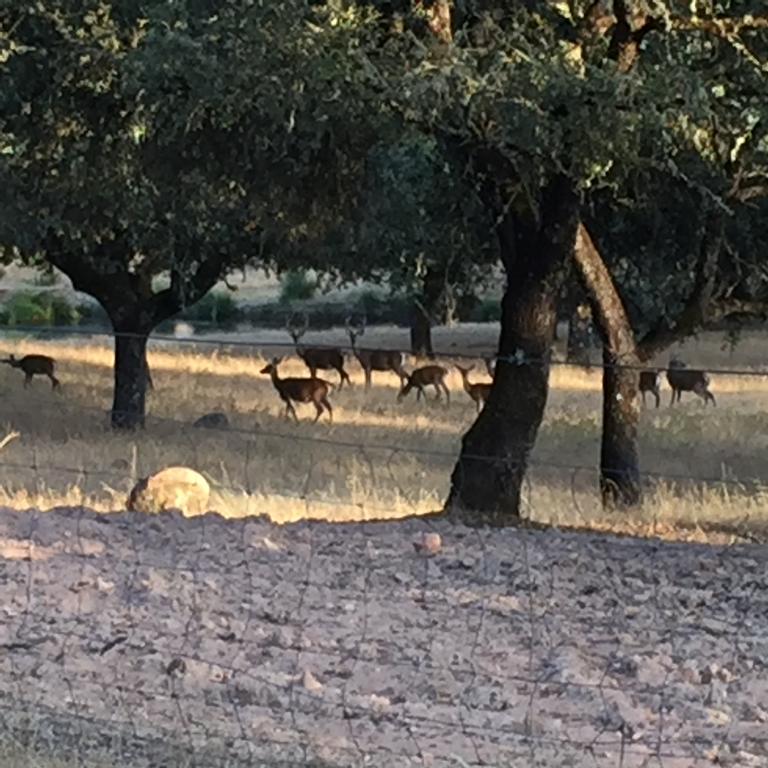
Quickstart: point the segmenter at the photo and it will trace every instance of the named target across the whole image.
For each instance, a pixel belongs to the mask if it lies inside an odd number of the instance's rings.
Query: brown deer
[[[401,388],[409,376],[404,369],[405,355],[399,351],[360,349],[356,348],[356,340],[365,333],[365,317],[357,325],[353,325],[349,317],[345,320],[352,350],[364,372],[366,389],[370,389],[372,377],[372,371],[391,371],[399,377]]]
[[[478,413],[484,405],[490,395],[493,383],[487,382],[470,383],[468,375],[473,369],[473,366],[468,367],[456,366],[461,375],[463,387],[465,391],[476,404]]]
[[[397,399],[399,403],[414,387],[417,391],[416,400],[418,402],[422,394],[426,402],[427,397],[424,388],[426,386],[434,386],[436,393],[436,400],[440,400],[442,391],[446,397],[446,403],[450,404],[450,393],[444,381],[448,373],[446,369],[440,366],[434,365],[429,365],[414,370],[407,378],[398,395]]]
[[[303,322],[300,326],[293,322],[293,318],[289,318],[286,324],[286,328],[293,340],[297,354],[305,363],[309,369],[312,378],[316,377],[317,370],[335,370],[339,373],[340,379],[339,389],[340,391],[345,381],[351,386],[350,378],[344,368],[344,356],[341,350],[337,348],[318,348],[306,347],[299,344],[299,340],[304,336],[308,327],[308,319],[306,313],[303,313]]]
[[[324,411],[327,410],[331,423],[333,419],[333,411],[328,398],[329,389],[333,386],[330,382],[315,377],[309,378],[279,378],[278,368],[281,358],[274,358],[260,372],[264,374],[270,374],[272,382],[280,397],[286,405],[285,416],[292,414],[297,423],[298,417],[291,401],[302,403],[313,403],[316,409],[316,416],[313,423],[316,423]]]
[[[649,393],[653,394],[655,398],[655,407],[659,408],[660,402],[661,370],[655,369],[649,369],[640,371],[639,382],[639,390],[642,395],[643,404],[645,407],[646,401],[646,394]]]
[[[35,375],[42,375],[46,376],[50,379],[53,389],[60,387],[60,382],[55,376],[55,360],[48,356],[36,354],[29,354],[17,360],[13,354],[7,359],[0,361],[23,371],[25,375],[24,386],[27,388]]]
[[[683,392],[692,392],[703,400],[705,406],[709,401],[716,407],[716,400],[709,388],[710,378],[706,372],[688,368],[684,362],[676,358],[671,358],[667,372],[667,379],[672,389],[672,396],[670,405],[680,401]]]

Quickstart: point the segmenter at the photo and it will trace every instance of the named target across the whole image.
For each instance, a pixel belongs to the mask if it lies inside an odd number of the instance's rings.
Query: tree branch
[[[581,281],[586,291],[597,328],[605,344],[615,358],[625,362],[634,361],[637,352],[634,334],[622,300],[611,275],[600,253],[584,223],[580,222],[578,226],[573,256]]]
[[[712,320],[713,303],[718,261],[722,247],[724,223],[722,213],[716,212],[709,215],[705,224],[693,286],[683,310],[673,325],[663,320],[642,339],[638,345],[638,357],[643,361],[650,359],[658,352],[670,346],[681,339],[694,333]]]

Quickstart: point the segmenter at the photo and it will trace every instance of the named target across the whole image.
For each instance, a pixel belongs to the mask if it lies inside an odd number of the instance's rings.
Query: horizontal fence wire
[[[231,337],[223,337],[210,334],[187,336],[152,333],[148,338],[150,342],[191,348],[198,347],[228,348],[232,350],[247,350],[258,353],[262,350],[293,350],[297,349],[338,350],[352,358],[357,353],[379,352],[383,347],[361,344],[327,343],[302,338],[297,346],[290,337],[283,341],[262,338],[252,339],[236,338],[236,330]],[[457,360],[486,361],[492,365],[502,362],[517,366],[587,368],[597,370],[628,370],[635,371],[658,370],[658,366],[649,363],[623,362],[620,357],[616,362],[594,361],[579,363],[557,357],[553,354],[533,355],[520,349],[507,353],[489,352],[481,357],[470,350],[435,351],[427,355],[415,355],[410,348],[387,345],[385,350],[412,357],[451,361]],[[17,325],[4,329],[6,333],[22,336],[60,338],[144,339],[148,337],[141,334],[98,329],[82,329],[75,327],[52,327]],[[707,367],[707,372],[715,375],[741,377],[768,377],[768,366],[754,367],[729,367]],[[325,332],[317,330],[313,335]]]
[[[66,476],[74,506],[49,511],[0,509],[0,575],[4,591],[0,629],[0,756],[20,754],[28,765],[50,753],[74,765],[321,766],[431,766],[435,768],[565,766],[702,768],[717,763],[759,766],[768,750],[764,727],[768,646],[768,573],[764,548],[695,546],[649,540],[575,536],[555,531],[469,529],[438,517],[412,518],[400,523],[365,522],[423,510],[398,460],[453,470],[459,451],[337,436],[324,426],[195,428],[194,420],[153,413],[151,401],[145,432],[124,438],[140,447],[134,466],[99,466],[99,455],[78,461],[63,442],[57,455],[34,447],[0,452],[0,470],[9,486],[43,488]],[[242,465],[238,474],[204,470],[214,493],[255,500],[248,517],[149,515],[121,511],[142,463],[142,434],[181,441],[203,465],[220,441],[233,445]],[[367,467],[371,485],[398,491],[400,505],[329,491],[342,475],[329,479],[311,463],[283,477],[264,477],[265,463],[274,452],[291,457],[302,444],[326,458],[346,454]],[[358,509],[363,522],[342,526],[309,521],[277,527],[258,512],[266,496],[283,502]],[[29,404],[38,419],[69,418],[81,424],[84,441],[110,412],[51,392]],[[533,456],[527,467],[558,478],[579,511],[578,476],[597,486],[597,465]],[[763,494],[765,479],[642,471],[644,482],[723,487]],[[87,507],[94,493],[107,484],[114,493],[114,513],[98,515]],[[20,414],[0,410],[10,429]],[[499,461],[478,454],[472,461]]]

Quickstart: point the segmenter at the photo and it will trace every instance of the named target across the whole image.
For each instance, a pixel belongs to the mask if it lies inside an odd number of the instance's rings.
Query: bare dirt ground
[[[0,739],[38,754],[77,755],[78,765],[161,766],[430,766],[434,768],[566,766],[697,768],[714,765],[768,766],[768,550],[760,546],[723,547],[524,530],[478,531],[427,519],[385,523],[273,525],[261,518],[226,520],[214,514],[187,520],[179,515],[97,514],[79,507],[42,512],[0,509]],[[412,545],[424,531],[439,531],[444,549],[433,557],[419,553]]]

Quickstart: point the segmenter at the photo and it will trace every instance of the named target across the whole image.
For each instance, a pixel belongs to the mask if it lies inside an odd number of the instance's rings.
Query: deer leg
[[[350,377],[343,367],[339,370],[341,380],[339,389],[341,390],[341,383],[346,382],[350,388],[352,386]]]
[[[286,405],[285,414],[286,419],[292,414],[296,422],[298,422],[298,418],[294,407],[291,402],[289,398],[285,398],[284,401]]]
[[[370,389],[372,384],[372,370],[368,368],[364,368],[365,386],[366,390]]]
[[[32,380],[33,376],[33,374],[25,374],[24,385],[25,388],[29,386]]]
[[[317,400],[313,400],[313,404],[315,405],[316,411],[316,415],[313,423],[317,423],[324,410],[322,405]]]
[[[54,390],[59,387],[60,383],[58,379],[52,374],[48,374],[50,381],[51,379],[52,389]]]
[[[438,383],[435,383],[431,386],[433,386],[436,392],[435,402],[436,400],[436,402],[440,401],[441,397],[441,392],[440,387]]]
[[[657,389],[655,392],[654,390],[655,400],[655,407],[658,409],[660,405],[660,400],[661,400],[659,391]]]
[[[446,399],[446,406],[450,406],[450,392],[447,386],[444,381],[443,382],[442,380],[441,385],[445,393]]]
[[[322,404],[329,413],[329,420],[332,424],[333,420],[333,410],[329,401],[325,395],[321,401]]]
[[[672,389],[672,393],[670,403],[670,407],[675,404],[676,390],[674,389]]]

